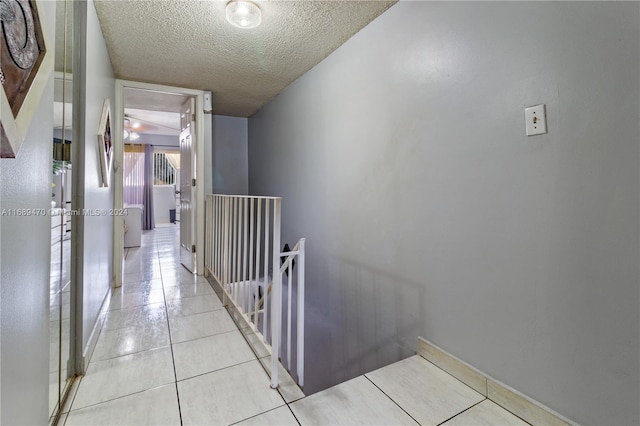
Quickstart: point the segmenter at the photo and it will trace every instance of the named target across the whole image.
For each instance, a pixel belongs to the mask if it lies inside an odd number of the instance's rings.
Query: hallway
[[[207,281],[202,277],[194,277],[179,264],[178,226],[170,226],[143,233],[142,247],[129,249],[126,254],[124,285],[113,292],[109,308],[87,371],[71,397],[59,424],[72,425],[105,424],[163,424],[232,424],[284,405],[285,401],[278,392],[270,390],[268,376]],[[296,424],[290,412],[283,412]]]
[[[237,424],[270,425],[377,424],[469,424],[522,425],[527,424],[418,355],[369,373],[305,398],[295,386],[285,383],[276,392],[270,389],[268,376],[264,368],[270,365],[268,353],[252,350],[208,282],[202,277],[194,277],[179,264],[178,226],[170,226],[143,233],[142,247],[127,250],[124,285],[113,292],[87,373],[73,390],[59,424],[76,425],[225,425]]]

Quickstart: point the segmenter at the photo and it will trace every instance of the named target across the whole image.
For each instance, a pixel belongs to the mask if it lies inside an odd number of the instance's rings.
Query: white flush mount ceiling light
[[[228,3],[226,7],[226,18],[228,22],[237,27],[248,29],[257,27],[261,22],[261,11],[257,5],[248,1],[235,1],[235,0]]]

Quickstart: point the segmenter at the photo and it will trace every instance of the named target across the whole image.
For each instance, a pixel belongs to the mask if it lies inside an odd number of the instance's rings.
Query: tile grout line
[[[298,424],[298,425],[302,426],[302,424],[293,411],[290,405],[297,401],[304,399],[304,397],[295,401],[289,402],[291,403],[286,403],[286,405],[289,410]]]
[[[183,343],[193,342],[199,340],[201,340],[226,334],[235,333],[233,332],[238,330],[229,330],[231,331],[227,331],[210,335],[199,337],[192,339],[179,342],[176,342],[175,345],[179,345]]]
[[[438,424],[437,426],[443,425],[445,423],[451,420],[469,410],[473,408],[483,402],[489,399],[485,397],[484,399],[474,404],[460,412],[449,418]]]
[[[365,374],[362,376],[364,377],[370,382],[381,392],[388,398],[397,406],[404,412],[413,420],[417,423],[415,424],[421,425],[421,423],[419,422],[409,413],[392,398],[379,387]]]
[[[253,419],[264,414],[274,411],[281,408],[286,407],[288,408],[288,405],[285,401],[285,404],[281,406],[276,407],[254,415],[230,424],[227,426],[233,426],[251,419]],[[300,425],[299,421],[298,424]],[[295,414],[294,417],[295,419]],[[296,420],[297,422],[297,417]]]
[[[160,273],[162,283],[164,304],[167,326],[169,334],[169,344],[171,353],[173,369],[174,376],[175,382],[174,382],[176,393],[177,400],[178,404],[178,409],[180,421],[181,426],[183,425],[183,423],[178,386],[177,374],[176,370],[175,359],[171,334],[171,328],[169,318],[166,298],[165,291],[164,280],[162,277],[162,270],[161,268]],[[158,256],[158,260],[160,259],[159,248],[156,254]],[[156,243],[156,248],[158,248],[157,241]]]
[[[142,353],[154,351],[162,349],[165,349],[170,347],[170,343],[169,345],[165,345],[157,347],[142,350],[115,356],[109,358],[103,359],[95,360],[94,359],[95,363],[105,362],[128,356],[137,355]]]
[[[419,354],[415,354],[431,364],[468,387],[484,397],[484,399],[478,403],[470,407],[471,408],[486,400],[490,401],[511,414],[528,424],[532,424],[527,421],[515,413],[509,410],[505,407],[499,404],[495,401],[489,398],[488,391],[488,380],[485,376],[485,381],[486,395],[484,395],[477,390],[461,379],[452,374],[448,371],[434,362],[430,360]],[[462,413],[461,411],[458,415]]]
[[[126,398],[139,394],[158,389],[167,386],[171,385],[171,383],[167,383],[155,386],[145,389],[137,391],[124,395],[117,396],[103,401],[98,402],[73,410],[70,409],[66,414],[71,414],[72,412],[76,412],[101,405],[107,403]]]
[[[245,361],[224,367],[209,371],[192,376],[182,379],[176,381],[178,382],[182,382],[196,378],[206,375],[219,372],[228,369],[241,365],[249,363],[250,363],[257,360],[253,359],[251,360]]]

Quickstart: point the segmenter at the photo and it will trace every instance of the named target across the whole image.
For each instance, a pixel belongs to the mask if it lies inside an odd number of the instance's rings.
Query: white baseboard
[[[95,323],[86,346],[83,349],[83,373],[85,375],[92,355],[94,351],[107,313],[109,309],[112,293],[113,285],[111,285],[103,301],[100,312]]]
[[[480,393],[495,403],[535,426],[560,425],[564,426],[576,424],[547,407],[502,383],[494,379],[423,338],[418,337],[418,354],[424,358]]]

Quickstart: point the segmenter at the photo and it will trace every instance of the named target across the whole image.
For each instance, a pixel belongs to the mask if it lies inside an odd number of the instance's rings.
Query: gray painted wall
[[[19,217],[0,214],[0,424],[48,424],[49,356],[49,273],[51,220],[49,216]],[[0,159],[0,209],[42,209],[49,210],[51,197],[51,167],[52,157],[51,142],[53,135],[53,72],[16,159]],[[55,2],[42,2],[44,8],[41,17],[52,34],[55,27]]]
[[[115,85],[112,68],[93,2],[88,0],[86,10],[86,47],[83,54],[86,79],[84,84],[81,107],[84,107],[85,115],[83,132],[84,136],[84,154],[85,162],[82,180],[83,207],[86,209],[107,211],[113,208],[113,171],[109,188],[101,187],[101,166],[98,154],[97,131],[105,98],[109,98],[111,105],[111,117],[114,117]],[[113,254],[113,216],[108,215],[83,216],[82,245],[83,270],[81,283],[82,289],[82,349],[85,356],[90,337],[98,318],[99,313],[112,282]]]
[[[639,77],[640,3],[516,3],[400,2],[391,8],[249,119],[249,178],[251,194],[283,195],[283,243],[308,236],[307,344],[308,390],[315,391],[415,352],[417,336],[423,336],[486,373],[582,424],[639,424],[639,328],[640,186]],[[524,106],[546,103],[549,134],[525,137]]]
[[[145,144],[156,145],[162,148],[166,147],[170,148],[172,147],[179,148],[180,141],[179,140],[179,136],[160,135],[148,134],[140,134],[140,138],[133,143],[138,144]]]
[[[248,191],[248,122],[247,118],[213,115],[212,120],[213,125],[212,132],[213,177],[213,192],[219,194],[227,194],[246,195]]]

